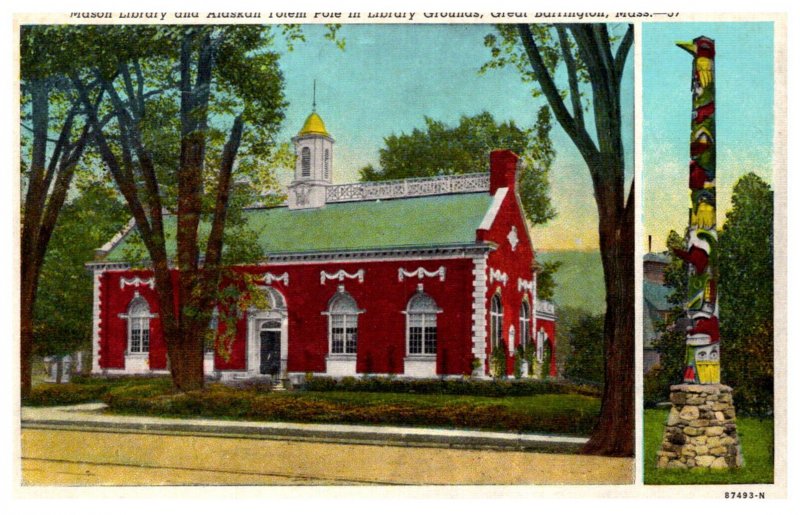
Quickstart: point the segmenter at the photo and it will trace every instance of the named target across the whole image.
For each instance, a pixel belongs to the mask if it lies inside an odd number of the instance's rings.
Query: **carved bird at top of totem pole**
[[[704,88],[708,86],[713,80],[713,68],[715,53],[715,47],[713,41],[703,36],[702,36],[691,42],[681,42],[677,43],[678,46],[695,56],[697,61],[696,65],[697,75],[700,85]]]

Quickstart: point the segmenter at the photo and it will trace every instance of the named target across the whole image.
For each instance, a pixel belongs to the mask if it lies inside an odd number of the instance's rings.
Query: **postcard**
[[[156,12],[117,9],[14,16],[18,175],[19,325],[17,496],[135,494],[117,487],[233,486],[267,496],[288,485],[309,492],[360,492],[391,486],[433,487],[445,498],[454,486],[491,486],[498,496],[669,496],[691,484],[692,497],[777,499],[786,496],[786,20],[782,15],[691,15],[678,12],[346,12],[342,11]]]

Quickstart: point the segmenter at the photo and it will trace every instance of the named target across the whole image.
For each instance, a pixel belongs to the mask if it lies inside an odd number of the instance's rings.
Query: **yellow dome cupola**
[[[288,189],[287,206],[291,209],[310,209],[325,206],[327,187],[332,184],[333,168],[333,146],[335,141],[328,132],[323,120],[316,112],[316,83],[314,83],[314,94],[311,112],[306,119],[301,129],[296,136],[292,138],[296,155],[294,179]]]
[[[314,110],[307,118],[303,126],[297,136],[315,135],[330,136],[321,117]]]

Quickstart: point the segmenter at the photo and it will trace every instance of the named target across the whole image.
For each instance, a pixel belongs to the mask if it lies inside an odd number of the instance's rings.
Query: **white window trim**
[[[519,327],[520,325],[519,346],[525,346],[529,343],[526,341],[530,338],[532,326],[531,325],[532,320],[531,315],[531,306],[526,296],[520,306]],[[525,314],[523,306],[527,306],[527,317],[523,316]]]
[[[131,304],[137,299],[141,298],[139,292],[135,292],[134,297],[129,304],[128,309],[125,313],[119,314],[119,318],[126,320],[126,347],[125,354],[133,356],[147,356],[150,352],[152,334],[149,321],[154,318],[157,318],[158,315],[150,312],[150,307],[146,300],[142,299],[147,306],[147,314],[132,316],[129,313]],[[144,351],[140,350],[136,351],[131,350],[132,338],[132,320],[141,320],[143,319],[147,319],[148,341],[148,350]]]
[[[406,317],[406,357],[412,359],[425,359],[430,358],[435,359],[438,354],[439,347],[438,320],[438,315],[444,311],[439,308],[437,311],[417,312],[401,311]],[[422,352],[414,353],[410,352],[410,339],[411,315],[422,315],[423,319],[422,332]],[[437,328],[436,353],[430,353],[425,351],[425,339],[426,329],[432,327]],[[426,317],[433,317],[433,324],[426,323]]]
[[[341,357],[353,357],[357,356],[359,344],[358,329],[358,316],[367,311],[363,309],[357,309],[353,312],[343,313],[334,313],[329,310],[323,311],[321,314],[328,317],[328,358],[333,359]],[[333,334],[332,330],[333,316],[340,316],[346,316],[344,328],[347,329],[347,317],[351,317],[355,319],[356,339],[356,352],[352,353],[345,352],[337,353],[333,353]],[[336,294],[329,300],[329,306],[335,296],[342,293],[346,294],[355,300],[340,284]],[[346,351],[346,337],[345,335],[344,348]],[[356,306],[358,305],[356,301]]]
[[[539,363],[543,363],[544,353],[544,347],[547,336],[543,328],[537,332],[537,341],[536,358]]]
[[[499,345],[503,335],[503,321],[504,313],[501,294],[497,293],[493,294],[490,300],[489,312],[490,320],[490,346],[493,350],[496,345]],[[494,299],[497,298],[498,300],[500,310],[498,315],[494,310]],[[497,335],[497,341],[495,341],[495,335]],[[497,325],[498,318],[500,322],[498,327],[498,323]]]

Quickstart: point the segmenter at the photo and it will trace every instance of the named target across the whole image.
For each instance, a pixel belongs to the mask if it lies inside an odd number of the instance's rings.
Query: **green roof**
[[[651,252],[646,254],[645,254],[643,258],[643,262],[654,262],[667,264],[670,263],[670,257],[668,252],[664,252],[656,253]]]
[[[265,255],[284,253],[298,253],[341,250],[366,250],[408,247],[427,247],[475,243],[477,230],[492,202],[492,196],[484,192],[369,201],[331,203],[317,209],[290,210],[286,207],[248,209],[245,213],[246,225],[257,234],[258,242]],[[105,257],[105,261],[125,261],[126,252],[133,244],[127,234]],[[165,218],[168,252],[174,255],[175,216]]]

